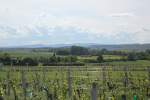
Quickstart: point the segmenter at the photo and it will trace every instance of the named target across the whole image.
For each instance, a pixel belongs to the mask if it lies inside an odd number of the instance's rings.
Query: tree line
[[[25,66],[29,65],[30,66],[36,66],[40,64],[45,65],[45,66],[48,65],[55,65],[59,63],[59,64],[66,63],[70,63],[70,62],[74,64],[78,63],[77,62],[77,57],[75,56],[65,56],[67,57],[56,56],[55,52],[52,56],[48,57],[36,57],[38,58],[32,57],[11,57],[11,55],[7,53],[5,53],[1,56],[0,57],[0,63],[4,65],[12,65]]]
[[[102,50],[96,49],[92,49],[79,46],[73,46],[70,48],[59,48],[54,50],[53,53],[54,54],[49,57],[13,57],[9,54],[8,53],[4,53],[4,54],[0,56],[0,63],[4,65],[10,65],[25,66],[29,65],[30,66],[36,66],[40,64],[47,66],[50,65],[84,65],[84,63],[101,63],[106,62],[106,61],[103,56],[104,55],[118,55],[122,56],[122,58],[118,60],[123,61],[127,61],[144,60],[150,60],[150,50],[143,51],[139,52],[131,51],[133,52],[117,51],[109,51],[105,49],[100,49]],[[95,56],[98,58],[90,60],[81,62],[78,58],[78,56],[84,56],[82,55]],[[115,61],[117,60],[113,60],[111,61]]]

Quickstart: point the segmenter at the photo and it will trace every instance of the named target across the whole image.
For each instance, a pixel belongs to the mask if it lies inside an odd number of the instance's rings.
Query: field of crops
[[[105,65],[102,65],[98,66],[81,66],[83,67],[78,66],[78,67],[74,66],[68,67],[70,66],[44,67],[1,67],[0,70],[0,97],[4,99],[5,100],[148,100],[150,95],[150,72],[148,67],[146,66],[136,66],[132,65],[128,66],[119,66]]]

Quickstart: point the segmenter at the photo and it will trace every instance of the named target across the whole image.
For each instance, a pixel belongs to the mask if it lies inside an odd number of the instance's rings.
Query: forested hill
[[[88,47],[98,49],[104,48],[108,50],[134,50],[143,51],[147,49],[150,49],[150,44],[122,44],[118,45],[91,45]]]
[[[0,47],[0,50],[8,50],[9,48],[9,50],[13,49],[11,50],[18,49],[28,49],[32,48],[30,49],[37,48],[41,48],[39,49],[44,48],[68,48],[74,45],[79,46],[80,46],[92,49],[104,49],[104,48],[108,50],[129,50],[134,51],[132,50],[139,51],[143,51],[147,49],[150,49],[150,44],[118,44],[112,45],[114,44],[110,45],[104,45],[93,43],[87,43],[85,44],[80,43],[76,44],[58,44],[54,45],[56,44],[50,45],[40,45],[42,44],[38,45],[34,45],[18,46],[4,47]]]

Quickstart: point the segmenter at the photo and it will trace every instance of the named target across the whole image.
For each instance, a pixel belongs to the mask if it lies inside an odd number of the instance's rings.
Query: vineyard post
[[[68,82],[68,94],[71,99],[72,96],[72,87],[71,82],[72,84],[71,74],[70,67],[68,67],[68,76],[67,74],[68,78],[67,80]]]
[[[103,89],[102,88],[103,91],[103,95],[105,100],[105,93],[106,81],[106,70],[105,66],[102,66],[102,83]]]
[[[124,73],[123,79],[124,91],[124,95],[123,93],[121,97],[122,99],[120,100],[126,100],[126,93],[127,81],[128,76],[127,72],[127,68],[126,65],[123,69]]]
[[[70,64],[71,66],[69,67],[68,65],[68,78],[67,76],[68,80],[67,78],[68,82],[68,93],[70,100],[72,97],[72,84],[71,73],[71,69],[69,68],[72,66],[72,54],[70,54]]]
[[[24,97],[24,100],[28,100],[26,98],[26,80],[24,71],[22,69],[21,73],[22,77],[22,84]]]
[[[61,84],[63,84],[64,75],[63,74],[63,67],[61,65],[60,69],[61,73],[60,71],[61,75]]]
[[[40,80],[39,81],[40,78],[40,74],[39,76],[38,72],[35,72],[36,84],[36,88],[39,92],[40,88],[39,90]]]
[[[148,83],[147,92],[147,96],[149,96],[149,92],[150,84],[150,68],[148,66]]]
[[[128,69],[129,68],[125,67],[125,85],[127,88],[128,82],[128,72],[127,74],[128,70]]]
[[[43,67],[43,82],[47,81],[46,80],[46,76],[45,78],[46,74],[46,69],[47,68]]]
[[[124,83],[123,81],[124,85],[125,90],[124,88],[125,96],[126,96],[127,89],[128,83],[128,72],[127,74],[128,68],[126,67],[124,67]]]
[[[14,96],[14,100],[17,100],[17,95],[15,87],[12,81],[11,84],[10,84],[13,91]]]
[[[150,68],[148,68],[148,72],[149,82],[148,81],[149,84],[147,85],[150,86]],[[148,96],[150,95],[149,93],[149,89],[150,89],[148,86]]]
[[[106,82],[106,69],[104,65],[102,68],[102,74],[103,86],[105,86]]]
[[[148,74],[149,86],[150,84],[150,68],[148,68]]]
[[[96,84],[95,81],[92,85],[91,94],[91,100],[97,100],[97,91]]]
[[[7,95],[10,96],[10,71],[8,71],[7,74],[7,89],[8,87],[7,91]]]

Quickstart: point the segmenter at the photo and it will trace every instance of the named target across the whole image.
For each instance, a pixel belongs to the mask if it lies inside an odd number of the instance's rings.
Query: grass
[[[18,51],[16,52],[0,52],[0,56],[1,56],[5,53],[7,53],[11,55],[11,57],[31,57],[35,58],[40,57],[48,57],[52,56],[53,53],[51,52],[32,52],[26,51],[28,52],[23,52],[19,51],[21,52]]]
[[[143,67],[141,66],[150,67],[150,61],[148,60],[138,60],[136,61],[118,61],[108,62],[105,63],[116,66],[136,66]]]
[[[106,60],[119,60],[123,58],[123,56],[115,55],[103,55],[103,59]],[[78,58],[80,61],[87,60],[96,60],[97,58],[97,56],[78,56]]]

